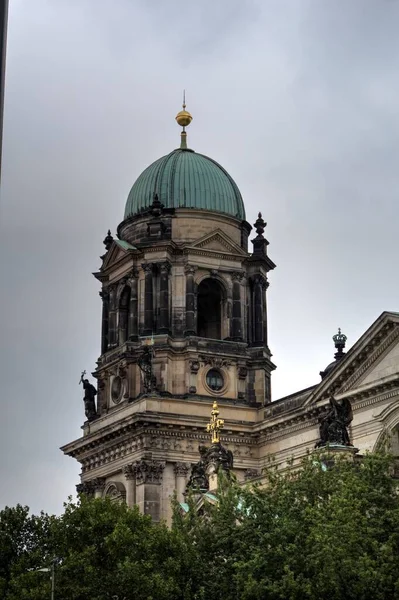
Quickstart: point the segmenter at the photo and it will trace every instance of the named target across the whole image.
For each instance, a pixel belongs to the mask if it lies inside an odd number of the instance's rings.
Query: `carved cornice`
[[[82,472],[86,473],[112,463],[132,456],[141,450],[160,451],[164,453],[174,452],[197,453],[198,443],[208,443],[209,437],[206,433],[188,431],[184,432],[154,429],[147,429],[146,434],[124,441],[120,441],[104,449],[104,443],[100,440],[86,448],[84,453],[74,456],[82,464]],[[259,439],[246,435],[230,434],[221,438],[225,446],[231,447],[235,455],[251,456],[252,448],[256,448]],[[129,463],[121,467],[125,477],[130,473],[134,463]]]
[[[191,248],[185,249],[184,248],[183,255],[198,256],[204,257],[209,260],[210,254],[214,258],[221,260],[228,261],[234,260],[240,263],[249,257],[249,254],[243,255],[236,253],[225,253],[220,251],[212,250],[199,249],[190,247]]]

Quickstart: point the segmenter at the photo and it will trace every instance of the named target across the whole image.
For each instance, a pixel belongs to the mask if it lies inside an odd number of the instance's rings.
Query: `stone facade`
[[[95,275],[101,284],[102,314],[101,354],[93,375],[98,382],[97,418],[84,424],[82,437],[64,446],[63,452],[79,461],[82,467],[80,490],[96,497],[108,495],[114,500],[135,504],[156,520],[171,518],[170,498],[175,491],[181,502],[193,466],[198,460],[198,445],[210,443],[206,428],[213,401],[216,397],[225,423],[221,442],[234,455],[234,471],[240,482],[262,481],[262,471],[273,457],[279,468],[286,468],[292,458],[296,462],[314,448],[319,436],[318,422],[332,394],[337,399],[348,398],[352,404],[353,420],[349,431],[352,443],[363,453],[389,441],[394,452],[399,453],[399,314],[384,312],[351,349],[324,372],[320,384],[271,403],[271,374],[274,368],[268,344],[266,297],[269,273],[275,266],[268,256],[264,232],[265,224],[260,214],[255,226],[257,235],[252,240],[252,252],[247,251],[251,228],[248,223],[216,211],[178,208],[164,210],[155,204],[141,213],[122,222],[115,240],[109,234],[104,242],[106,247],[101,268]],[[146,345],[151,345],[152,391],[145,387],[140,358]]]

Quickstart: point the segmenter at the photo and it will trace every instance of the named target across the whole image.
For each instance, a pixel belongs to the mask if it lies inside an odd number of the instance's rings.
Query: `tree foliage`
[[[154,523],[137,510],[106,500],[88,500],[83,497],[75,504],[69,501],[62,516],[30,515],[26,507],[7,508],[0,512],[0,598],[7,600],[37,600],[50,597],[49,574],[35,570],[48,565],[56,557],[56,600],[107,600],[116,596],[121,600],[321,600],[390,600],[399,597],[399,498],[395,479],[391,478],[392,462],[387,455],[368,455],[360,461],[338,460],[314,455],[305,460],[300,470],[281,473],[271,468],[267,472],[267,486],[245,488],[221,476],[216,505],[206,504],[197,512],[195,498],[189,498],[190,512],[184,516],[175,500],[173,528]]]
[[[306,459],[298,472],[280,473],[271,468],[267,473],[267,487],[251,489],[223,484],[219,494],[219,505],[208,508],[208,514],[178,523],[178,528],[190,538],[198,550],[197,562],[201,561],[202,598],[245,600],[367,600],[386,600],[399,597],[399,500],[396,480],[391,477],[392,463],[389,457],[382,455],[370,455],[358,462],[333,459],[328,455],[316,460],[314,456]]]

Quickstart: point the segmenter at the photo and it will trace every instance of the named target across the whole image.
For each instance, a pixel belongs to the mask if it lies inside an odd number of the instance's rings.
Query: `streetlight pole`
[[[54,600],[55,586],[55,560],[54,558],[52,562],[51,573],[51,600]]]
[[[51,569],[46,567],[37,569],[27,569],[30,571],[35,570],[33,571],[40,572],[50,572],[51,576],[51,600],[55,600],[55,567],[56,559],[53,559],[51,565]]]

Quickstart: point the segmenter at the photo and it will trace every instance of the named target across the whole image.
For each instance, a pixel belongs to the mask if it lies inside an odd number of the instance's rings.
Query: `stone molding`
[[[397,325],[386,338],[384,342],[378,346],[375,350],[370,353],[369,357],[366,361],[362,361],[362,365],[358,367],[351,377],[346,381],[339,391],[339,394],[349,390],[368,370],[377,360],[396,340],[399,336],[399,328]]]
[[[80,460],[82,467],[82,472],[86,473],[104,466],[118,461],[124,457],[129,457],[144,449],[153,451],[159,450],[163,452],[176,452],[197,453],[198,443],[208,443],[209,437],[206,433],[182,432],[152,429],[146,431],[145,435],[141,435],[132,440],[118,442],[104,449],[101,439],[97,441],[95,445],[90,446],[91,456],[86,456]],[[240,436],[236,435],[223,436],[223,443],[228,447],[233,449],[233,453],[237,456],[251,456],[253,449],[258,446],[258,438],[254,438],[247,435]],[[126,478],[125,468],[131,466],[135,463],[130,463],[121,467]]]
[[[126,489],[124,485],[119,482],[109,481],[106,486],[104,496],[109,497],[112,502],[126,502]]]

